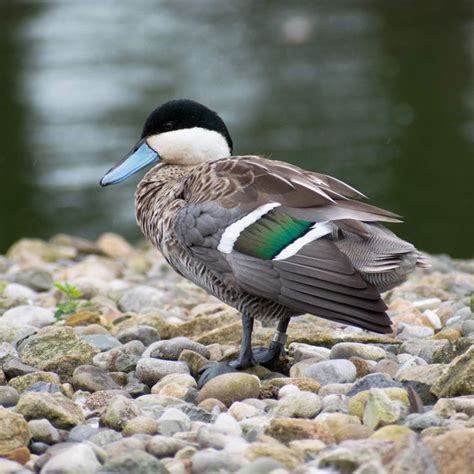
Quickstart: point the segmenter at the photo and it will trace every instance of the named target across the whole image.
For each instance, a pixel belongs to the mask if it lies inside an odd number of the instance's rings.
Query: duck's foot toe
[[[205,365],[200,369],[199,373],[198,388],[202,388],[207,382],[216,377],[228,373],[237,372],[237,369],[233,367],[229,364],[218,362],[214,362]]]
[[[279,360],[280,356],[284,355],[285,353],[284,345],[273,341],[268,348],[266,347],[255,347],[252,351],[254,360],[260,365],[264,365],[271,364]]]

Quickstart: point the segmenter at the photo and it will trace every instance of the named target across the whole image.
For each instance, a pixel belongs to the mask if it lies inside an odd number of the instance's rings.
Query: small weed
[[[81,291],[72,285],[66,282],[62,284],[60,283],[54,283],[54,286],[62,292],[66,296],[66,301],[58,304],[56,309],[55,316],[58,319],[64,315],[76,313],[79,301],[75,301],[80,298],[83,294]]]

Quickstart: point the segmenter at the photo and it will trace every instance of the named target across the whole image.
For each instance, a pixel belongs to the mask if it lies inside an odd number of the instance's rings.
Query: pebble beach
[[[235,359],[242,334],[240,314],[174,273],[157,250],[145,243],[133,246],[116,234],[104,234],[95,242],[60,234],[47,241],[28,239],[17,241],[0,260],[0,473],[152,473],[191,474],[224,473],[254,474],[385,473],[472,474],[474,463],[474,260],[455,260],[445,256],[430,256],[431,269],[415,271],[407,282],[384,295],[393,323],[393,334],[380,335],[306,315],[291,320],[286,354],[270,369],[262,367],[218,376],[198,390],[199,369],[212,362]],[[269,345],[274,329],[255,322],[253,345]]]

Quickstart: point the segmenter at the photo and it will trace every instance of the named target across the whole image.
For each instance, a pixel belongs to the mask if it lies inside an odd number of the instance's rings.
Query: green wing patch
[[[245,228],[241,233],[234,245],[234,250],[252,256],[265,260],[269,260],[276,256],[283,249],[306,233],[314,223],[310,221],[295,219],[275,209],[267,213],[254,223]]]

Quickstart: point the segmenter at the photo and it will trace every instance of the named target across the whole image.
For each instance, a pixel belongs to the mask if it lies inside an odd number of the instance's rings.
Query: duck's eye
[[[163,124],[163,128],[165,131],[169,131],[174,129],[174,122],[170,121]]]

